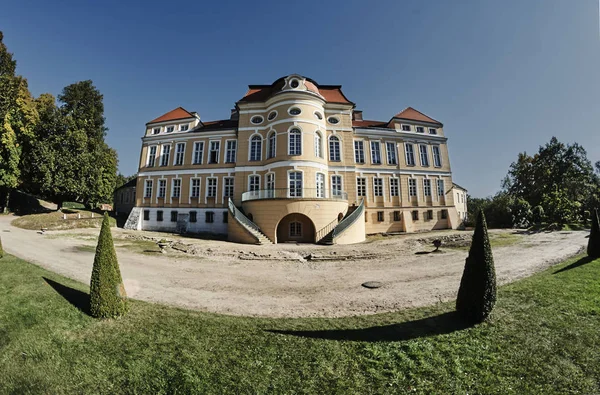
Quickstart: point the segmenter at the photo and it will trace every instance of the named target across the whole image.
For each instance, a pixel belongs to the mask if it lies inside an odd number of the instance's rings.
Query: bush
[[[119,317],[127,312],[127,306],[126,295],[115,251],[110,228],[109,216],[105,212],[96,250],[92,273],[90,288],[90,312],[92,316],[99,318]]]
[[[4,252],[1,239],[0,237],[0,257],[1,259],[4,255]]]
[[[598,215],[598,211],[597,209],[593,211],[592,218],[592,225],[590,234],[588,242],[587,251],[588,256],[595,259],[600,257],[600,220]]]
[[[465,267],[461,281],[456,304],[457,312],[469,323],[478,323],[484,321],[490,314],[494,306],[496,299],[496,278],[492,252],[488,236],[485,216],[481,210],[478,216],[469,254],[466,260]]]
[[[532,212],[533,222],[538,225],[540,225],[544,220],[544,210],[542,206],[539,205],[534,207]]]

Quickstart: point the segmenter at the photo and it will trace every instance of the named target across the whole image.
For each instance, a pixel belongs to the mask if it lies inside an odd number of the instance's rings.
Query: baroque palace
[[[141,151],[135,205],[125,225],[129,229],[227,234],[230,241],[249,243],[311,242],[348,244],[364,241],[366,234],[385,232],[412,232],[459,227],[465,214],[458,211],[453,186],[447,147],[442,123],[409,107],[385,121],[365,120],[338,85],[323,85],[299,75],[288,75],[269,85],[250,85],[246,95],[237,102],[230,119],[205,122],[198,114],[179,107],[147,123]]]

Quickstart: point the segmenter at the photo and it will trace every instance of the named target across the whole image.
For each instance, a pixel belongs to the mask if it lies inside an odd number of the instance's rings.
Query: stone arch
[[[306,215],[299,213],[290,213],[282,218],[279,222],[276,229],[277,243],[288,242],[288,241],[306,243],[315,243],[315,226],[312,220]]]

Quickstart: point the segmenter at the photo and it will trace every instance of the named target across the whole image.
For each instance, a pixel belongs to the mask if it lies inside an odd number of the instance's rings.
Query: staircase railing
[[[330,223],[318,231],[316,233],[316,240],[317,244],[319,242],[332,231],[333,231],[336,226],[337,226],[339,222],[337,218]]]
[[[261,232],[259,227],[253,222],[249,219],[234,205],[234,204],[230,197],[228,200],[229,209],[234,218],[235,218],[241,223],[246,226],[255,230],[258,232]]]
[[[360,203],[358,207],[349,215],[341,221],[339,223],[333,230],[333,240],[342,233],[358,219],[364,211],[364,198]]]

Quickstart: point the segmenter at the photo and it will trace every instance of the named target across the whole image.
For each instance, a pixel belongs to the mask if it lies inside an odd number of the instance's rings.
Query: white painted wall
[[[141,207],[141,230],[175,232],[177,224],[177,222],[171,222],[171,211],[176,211],[180,214],[187,214],[191,211],[197,211],[197,223],[188,222],[188,233],[194,233],[205,232],[217,234],[227,234],[227,223],[223,223],[223,216],[227,214],[227,209],[219,208],[149,208]],[[214,214],[214,223],[206,223],[206,212],[211,210]],[[163,210],[163,221],[157,221],[157,211]],[[150,216],[149,220],[144,220],[144,213],[145,209],[149,211]]]

